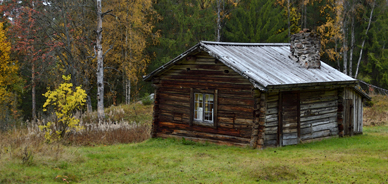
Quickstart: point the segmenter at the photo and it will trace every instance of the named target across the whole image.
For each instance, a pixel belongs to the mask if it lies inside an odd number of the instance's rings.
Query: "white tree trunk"
[[[91,113],[93,111],[92,108],[91,99],[89,95],[87,97],[87,113]]]
[[[347,33],[346,22],[347,24],[346,20],[346,17],[344,17],[343,28],[343,73],[346,74],[347,74]]]
[[[348,74],[351,78],[353,74],[352,71],[352,66],[353,52],[355,39],[354,30],[354,16],[352,16],[351,31],[351,44],[350,48],[349,63],[349,69]]]
[[[217,40],[215,41],[220,42],[220,37],[221,37],[220,33],[221,29],[221,19],[220,15],[221,11],[221,0],[217,0]]]
[[[131,83],[129,79],[127,77],[126,82],[126,104],[130,104],[130,100],[131,90],[130,92],[131,88]]]
[[[357,64],[356,72],[355,74],[355,78],[357,78],[359,69],[360,62],[362,57],[363,49],[363,48],[365,44],[365,37],[362,43],[359,57]],[[372,5],[372,9],[370,15],[368,25],[366,30],[365,35],[366,36],[370,27],[371,21],[373,15],[373,11],[374,11],[376,1],[374,1]]]
[[[288,18],[288,38],[290,41],[290,35],[291,37],[290,32],[290,25],[291,27],[290,22],[290,0],[288,0],[287,3]]]
[[[105,115],[104,114],[104,85],[103,81],[104,77],[103,54],[102,43],[102,13],[101,0],[97,0],[97,32],[96,30],[97,36],[96,44],[97,54],[97,89],[98,87],[97,96],[97,100],[98,100],[97,104],[97,108],[99,123],[103,123]]]

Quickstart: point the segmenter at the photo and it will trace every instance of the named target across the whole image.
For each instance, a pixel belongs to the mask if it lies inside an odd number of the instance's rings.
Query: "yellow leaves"
[[[21,76],[20,78],[18,74],[19,68],[17,61],[12,61],[10,57],[11,49],[11,43],[7,39],[6,34],[8,29],[4,29],[4,24],[0,21],[0,104],[2,108],[0,111],[0,119],[3,119],[5,114],[4,113],[8,111],[15,112],[17,106],[16,102],[17,102],[16,98],[17,96],[15,92],[18,88],[18,87],[22,85],[22,81]]]
[[[51,142],[61,138],[63,135],[71,130],[79,131],[83,129],[83,127],[79,125],[80,120],[74,117],[75,110],[80,110],[83,105],[85,104],[87,95],[85,91],[79,85],[74,92],[72,88],[74,85],[68,82],[72,79],[70,75],[66,76],[62,76],[65,82],[61,84],[55,91],[48,90],[44,95],[47,99],[43,106],[43,110],[46,111],[48,106],[52,106],[58,119],[56,123],[58,129],[54,131],[53,128],[54,122],[49,122],[45,125],[39,127],[40,129],[45,131],[45,137],[47,142]],[[57,125],[60,124],[60,126]]]

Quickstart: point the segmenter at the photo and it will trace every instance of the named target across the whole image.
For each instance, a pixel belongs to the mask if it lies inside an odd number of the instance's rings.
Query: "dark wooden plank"
[[[191,127],[193,125],[194,111],[194,92],[193,88],[190,88],[190,100],[189,98],[190,102],[190,111],[189,109],[190,113],[190,118],[189,123]],[[216,115],[215,117],[217,117]]]
[[[213,113],[214,125],[216,127],[218,127],[218,105],[219,107],[218,103],[219,105],[218,89],[217,88],[214,92],[214,115]]]
[[[210,133],[227,135],[236,136],[241,136],[240,131],[240,130],[231,129],[227,128],[223,128],[219,127],[216,129],[213,127],[201,126],[195,125],[191,126],[188,124],[180,124],[168,122],[159,122],[159,128],[163,129],[163,128],[167,129],[187,130],[201,132],[205,132]]]

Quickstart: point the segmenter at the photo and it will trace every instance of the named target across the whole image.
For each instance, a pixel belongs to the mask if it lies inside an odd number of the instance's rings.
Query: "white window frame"
[[[194,103],[193,116],[194,121],[199,122],[206,123],[204,124],[209,124],[213,125],[214,123],[214,117],[215,119],[214,111],[215,95],[210,93],[194,93]],[[205,120],[205,113],[206,113],[204,109],[205,109],[205,103],[206,95],[211,95],[213,97],[212,106],[213,104],[211,111],[211,116],[212,116],[211,120]],[[197,102],[196,96],[197,94],[200,95],[202,95],[202,107],[201,114],[199,119],[195,116],[195,112],[197,112],[197,114],[199,110],[197,109],[195,109],[195,105]]]

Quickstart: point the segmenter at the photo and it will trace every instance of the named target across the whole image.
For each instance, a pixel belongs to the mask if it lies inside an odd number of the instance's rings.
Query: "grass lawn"
[[[169,139],[153,139],[137,144],[120,144],[109,146],[102,145],[93,147],[66,147],[61,159],[50,159],[34,158],[30,166],[21,164],[21,160],[9,158],[3,154],[0,159],[0,183],[64,183],[68,182],[91,183],[271,183],[275,182],[284,183],[388,183],[388,126],[364,127],[364,135],[345,138],[336,138],[305,144],[280,148],[270,148],[263,150],[222,146]]]

